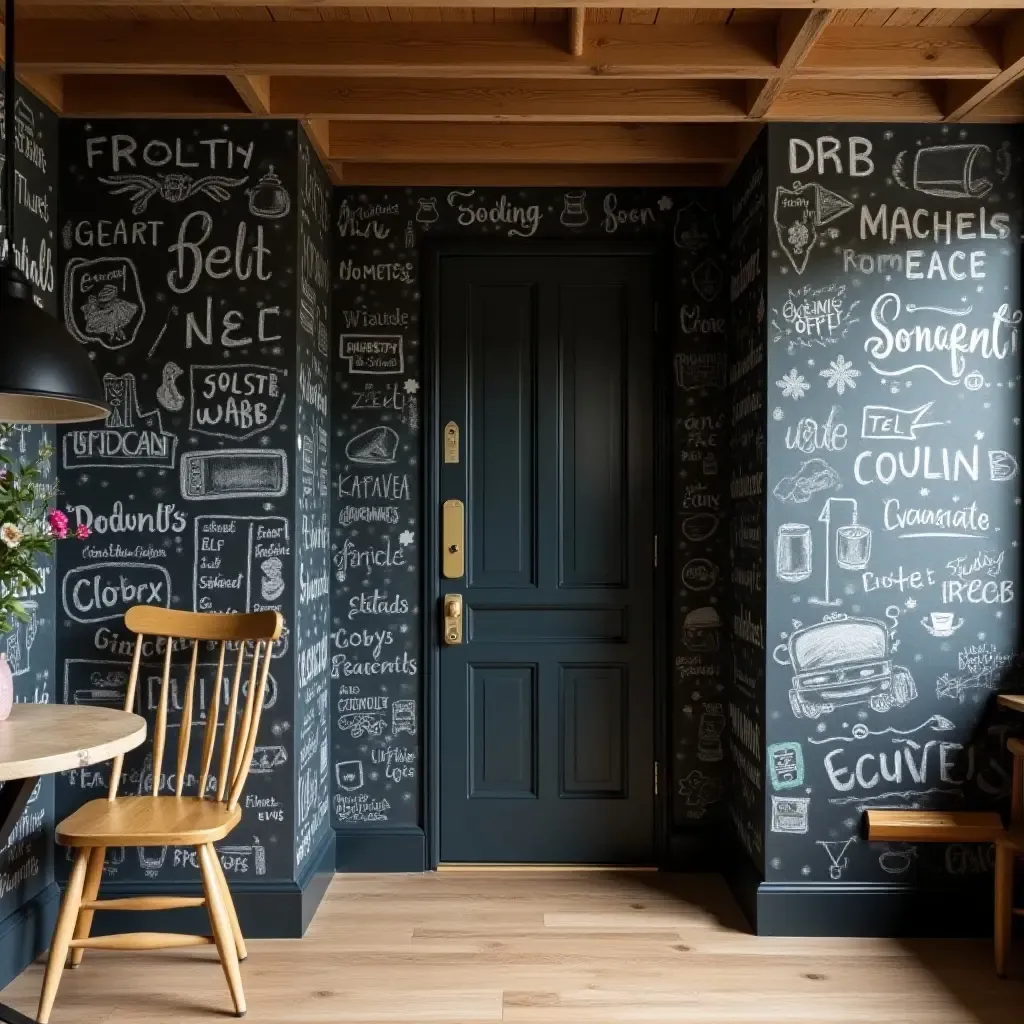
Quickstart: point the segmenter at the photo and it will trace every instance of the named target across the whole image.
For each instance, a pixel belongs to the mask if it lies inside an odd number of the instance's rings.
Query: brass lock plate
[[[446,594],[443,599],[444,641],[446,645],[460,645],[463,640],[463,605],[462,596],[458,594]]]
[[[461,500],[451,499],[444,502],[442,509],[442,573],[445,578],[452,579],[462,578],[464,574],[464,506]]]
[[[453,421],[449,421],[444,428],[444,463],[449,464],[458,464],[460,460],[460,447],[459,426]]]

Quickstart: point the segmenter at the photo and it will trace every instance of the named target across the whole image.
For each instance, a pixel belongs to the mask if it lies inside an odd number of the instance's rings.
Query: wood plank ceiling
[[[200,4],[118,0],[56,4],[19,0],[18,57],[22,80],[67,116],[271,116],[303,119],[336,180],[351,184],[715,184],[726,180],[762,121],[1024,121],[1024,11],[1009,7],[865,8],[840,1],[825,9],[805,0],[751,0],[749,9],[720,9],[690,0],[661,8],[584,7],[440,8],[421,5],[348,7],[330,0],[304,0],[273,6],[241,0]]]

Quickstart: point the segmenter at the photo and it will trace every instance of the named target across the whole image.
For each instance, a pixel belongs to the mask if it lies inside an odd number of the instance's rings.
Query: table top
[[[1000,694],[998,697],[998,703],[1003,706],[1017,711],[1024,712],[1024,695],[1016,694]]]
[[[0,781],[23,779],[85,766],[104,761],[139,746],[146,738],[146,722],[141,716],[119,710],[92,706],[20,703],[15,704],[8,719],[0,723]]]

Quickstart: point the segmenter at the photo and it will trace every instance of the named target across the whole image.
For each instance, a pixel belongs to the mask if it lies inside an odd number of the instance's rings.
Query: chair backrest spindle
[[[179,733],[177,751],[175,795],[180,797],[183,791],[191,734],[194,692],[199,648],[198,640],[192,640],[192,655],[187,683],[182,708],[182,715]]]
[[[124,708],[125,712],[132,712],[134,708],[137,680],[140,667],[143,634],[139,633],[136,642],[126,689]],[[116,800],[120,778],[123,768],[124,754],[118,754],[113,760],[108,791],[108,800]]]
[[[209,776],[209,772],[212,761],[219,715],[222,683],[226,649],[226,642],[222,640],[219,646],[219,654],[216,674],[207,708],[207,723],[205,731],[200,773],[199,794],[205,797]]]
[[[228,788],[228,779],[231,761],[233,730],[226,728],[222,743],[216,794],[216,798],[219,802],[224,799]],[[247,643],[240,642],[225,718],[225,723],[234,723],[236,714],[241,686],[241,680]]]
[[[153,755],[153,782],[151,796],[155,798],[159,793],[164,751],[166,746],[167,718],[170,684],[171,663],[173,650],[172,636],[166,638],[166,644],[154,734]]]
[[[273,647],[283,628],[282,616],[275,612],[213,614],[184,612],[148,606],[134,606],[125,615],[126,626],[138,635],[125,695],[125,710],[132,710],[136,701],[143,636],[162,636],[166,639],[154,727],[152,752],[153,798],[159,794],[171,705],[179,705],[176,695],[172,700],[173,674],[171,668],[176,639],[191,640],[191,655],[186,684],[180,699],[180,731],[176,743],[174,796],[180,798],[188,788],[191,735],[197,696],[205,694],[206,720],[198,773],[198,798],[205,798],[210,790],[218,802],[227,801],[232,809],[237,806],[251,765],[266,692]],[[215,677],[207,680],[199,655],[202,642],[220,641]],[[226,651],[234,643],[238,651],[224,713],[221,718]],[[108,799],[115,799],[124,756],[114,759]],[[216,779],[212,778],[218,726],[223,730]],[[251,645],[252,657],[247,684],[243,684],[246,655]]]

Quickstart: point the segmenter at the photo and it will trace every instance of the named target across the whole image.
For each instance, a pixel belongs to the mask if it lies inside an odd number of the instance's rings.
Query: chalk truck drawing
[[[288,486],[287,456],[283,449],[213,449],[190,452],[183,455],[180,461],[180,482],[182,497],[191,500],[214,500],[249,497],[275,498],[285,496]]]
[[[790,189],[780,185],[776,190],[773,215],[779,245],[797,274],[802,274],[806,268],[810,253],[819,239],[818,229],[834,221],[853,209],[853,203],[834,192],[816,183],[801,184],[797,180]]]
[[[789,697],[794,716],[815,719],[845,706],[867,703],[875,712],[888,712],[892,707],[904,707],[919,694],[909,669],[892,664],[889,654],[889,640],[885,624],[878,620],[852,617],[828,621],[795,630],[789,637],[787,644],[780,644],[773,654],[777,663],[791,666],[794,671]]]

